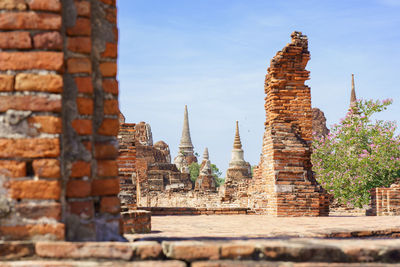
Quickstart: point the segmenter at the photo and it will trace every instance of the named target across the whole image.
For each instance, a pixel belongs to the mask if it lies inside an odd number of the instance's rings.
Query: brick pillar
[[[310,58],[307,37],[298,32],[294,32],[291,36],[293,41],[289,44],[272,59],[265,82],[266,101],[265,106],[267,116],[260,164],[255,174],[253,189],[255,206],[260,212],[276,216],[311,216],[326,215],[329,202],[325,196],[320,196],[322,190],[317,184],[312,174],[311,155],[312,127],[311,95],[309,87],[303,83],[309,78],[309,72],[305,68],[307,63]]]
[[[111,0],[9,0],[0,2],[0,74],[0,218],[0,237],[8,239],[28,239],[37,238],[77,240],[119,240],[119,201],[117,197],[119,190],[117,161],[118,105],[118,87],[116,79],[117,36],[116,17],[116,2]]]

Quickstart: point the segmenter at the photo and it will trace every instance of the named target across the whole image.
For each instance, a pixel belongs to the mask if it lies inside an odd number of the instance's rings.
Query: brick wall
[[[116,23],[116,3],[111,0],[76,1],[70,0],[9,0],[0,2],[0,118],[1,122],[0,141],[0,211],[0,237],[7,239],[33,239],[37,238],[79,240],[119,240],[119,202],[117,195],[119,191],[117,160],[118,155],[116,135],[118,131],[118,85],[116,79],[117,66],[116,62],[118,34]]]
[[[133,182],[132,179],[136,179],[136,160],[135,133],[135,128],[136,124],[132,123],[121,123],[120,125],[118,137],[119,145],[118,170],[119,179],[120,185],[120,191],[119,195],[122,205],[125,206],[130,207],[134,209],[136,206],[136,183]]]
[[[394,183],[388,188],[376,188],[371,191],[371,212],[367,215],[382,216],[400,216],[400,183]]]
[[[312,116],[310,88],[303,83],[309,78],[309,72],[305,68],[310,57],[308,49],[308,38],[297,31],[291,34],[292,41],[272,59],[265,81],[265,91],[267,95],[265,105],[266,115],[265,132],[263,138],[262,154],[259,166],[255,171],[254,182],[249,192],[253,197],[253,208],[259,212],[277,216],[309,216],[328,215],[328,199],[316,182],[312,174],[311,165]]]

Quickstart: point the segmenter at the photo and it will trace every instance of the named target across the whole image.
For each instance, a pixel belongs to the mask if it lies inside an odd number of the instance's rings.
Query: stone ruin
[[[184,118],[182,133],[182,135],[178,151],[178,155],[174,158],[174,163],[180,171],[184,173],[188,173],[189,171],[188,167],[191,163],[196,162],[197,164],[197,158],[194,154],[194,147],[191,140],[189,124],[187,105],[185,105]]]
[[[326,125],[326,118],[324,112],[318,108],[312,108],[312,113],[313,117],[312,124],[312,130],[315,135],[319,137],[326,136],[329,134],[329,130]]]
[[[292,42],[286,46],[272,59],[265,81],[265,93],[267,94],[265,106],[266,112],[266,120],[262,152],[260,163],[255,171],[252,185],[250,191],[253,203],[253,207],[257,212],[275,216],[316,216],[329,215],[329,196],[317,183],[313,176],[311,161],[312,122],[311,97],[310,88],[304,84],[309,77],[309,72],[305,68],[310,57],[307,37],[299,32],[292,32]]]
[[[212,172],[211,163],[209,159],[209,155],[208,148],[205,148],[205,150],[203,154],[203,160],[200,166],[199,176],[198,177],[195,182],[195,186],[194,190],[199,191],[216,191],[216,182]]]
[[[244,160],[244,152],[242,148],[242,145],[239,132],[239,124],[236,120],[236,128],[233,147],[231,154],[231,159],[226,174],[225,182],[222,188],[222,202],[231,202],[240,201],[242,202],[241,206],[247,206],[247,194],[248,188],[251,182],[252,177],[250,164]]]
[[[124,123],[120,125],[119,137],[120,149],[120,156],[119,160],[121,189],[120,196],[122,200],[125,196],[130,195],[131,199],[128,200],[131,207],[144,206],[150,206],[151,195],[156,194],[161,191],[177,190],[177,189],[185,191],[191,190],[193,186],[190,177],[189,173],[183,173],[178,170],[175,164],[171,164],[171,159],[169,147],[165,142],[159,141],[153,145],[152,134],[150,125],[144,122],[136,124],[128,124]],[[130,147],[130,151],[135,153],[128,156],[132,161],[127,160],[127,147]]]

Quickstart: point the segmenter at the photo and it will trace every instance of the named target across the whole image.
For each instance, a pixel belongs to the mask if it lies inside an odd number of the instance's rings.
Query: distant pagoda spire
[[[233,148],[231,155],[231,160],[229,164],[230,167],[237,166],[242,166],[246,164],[245,160],[244,159],[244,151],[243,151],[241,142],[240,138],[238,121],[236,121],[236,128],[234,141]]]
[[[242,146],[239,133],[239,128],[238,121],[236,121],[236,130],[235,135],[233,148],[236,149],[242,149]]]
[[[351,89],[350,105],[351,106],[353,106],[356,102],[357,101],[355,89],[354,76],[354,74],[352,74]]]
[[[209,160],[209,155],[208,148],[206,147],[203,154],[203,160]]]
[[[186,154],[192,154],[194,153],[193,148],[194,148],[191,140],[190,133],[189,125],[188,114],[187,105],[185,105],[184,118],[182,133],[182,137],[181,138],[179,147],[179,151],[183,151]]]

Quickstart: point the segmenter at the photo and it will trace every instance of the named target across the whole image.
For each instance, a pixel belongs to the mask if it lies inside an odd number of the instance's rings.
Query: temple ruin
[[[250,164],[244,160],[244,152],[242,148],[242,145],[239,132],[239,123],[240,122],[236,121],[236,127],[234,140],[233,147],[231,154],[231,159],[226,174],[225,182],[222,189],[223,198],[222,199],[223,202],[230,202],[241,201],[243,206],[247,205],[247,193],[250,182],[252,177]]]
[[[272,59],[265,81],[265,91],[267,95],[265,104],[266,116],[265,130],[263,141],[262,155],[258,166],[255,171],[253,184],[250,192],[253,199],[253,207],[257,212],[275,216],[314,216],[329,215],[329,203],[328,196],[325,192],[317,183],[313,176],[311,161],[312,122],[311,97],[310,88],[304,84],[309,78],[309,72],[305,68],[310,57],[307,37],[300,32],[292,32],[292,42],[286,46]]]
[[[195,182],[195,186],[194,190],[199,191],[216,191],[216,182],[212,172],[211,163],[209,159],[209,155],[208,148],[205,148],[205,150],[203,154],[203,160],[200,166],[199,176],[198,177]]]

